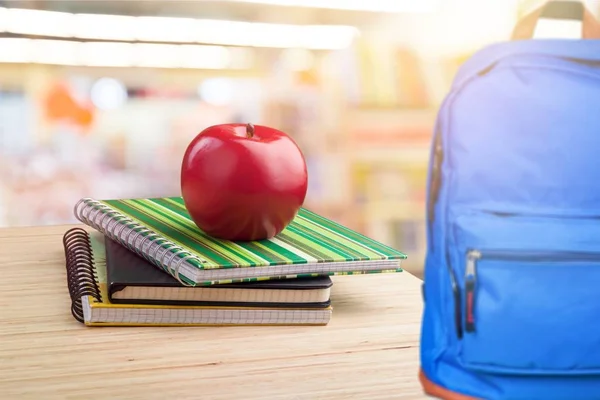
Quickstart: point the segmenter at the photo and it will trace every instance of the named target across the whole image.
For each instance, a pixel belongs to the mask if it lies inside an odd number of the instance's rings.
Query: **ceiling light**
[[[36,10],[8,9],[0,9],[0,30],[11,33],[88,40],[108,40],[183,43],[196,43],[239,46],[281,48],[330,49],[339,49],[348,47],[359,33],[355,27],[339,25],[301,25],[260,23],[236,21],[162,17],[136,17],[132,16],[77,14]]]
[[[80,54],[80,60],[81,64],[87,66],[110,67],[130,67],[135,65],[134,50],[134,45],[130,43],[96,42],[83,43]]]
[[[107,67],[183,68],[206,69],[246,69],[251,68],[252,59],[249,49],[231,49],[219,46],[135,43],[103,42],[83,42],[68,40],[25,39],[17,38],[0,38],[0,63],[29,63]]]
[[[60,65],[79,65],[79,55],[81,51],[82,43],[74,41],[58,40],[31,40],[31,58],[33,63]]]
[[[360,11],[375,12],[414,13],[433,12],[438,10],[440,5],[440,0],[342,0],[229,0],[227,1],[284,6],[290,6],[310,8],[330,9]]]
[[[7,9],[2,15],[4,20],[1,26],[8,32],[19,34],[51,36],[60,37],[71,37],[74,15],[69,13],[49,11],[24,9]]]
[[[13,38],[0,39],[0,47],[2,50],[0,53],[0,58],[2,62],[13,63],[27,63],[32,61],[31,56],[31,39]]]
[[[7,9],[3,8],[0,8],[0,32],[5,31],[7,27],[7,13],[8,13]]]
[[[200,67],[204,69],[225,69],[232,66],[232,56],[231,52],[228,48],[220,46],[183,45],[179,46],[180,66],[184,68],[198,68]]]
[[[135,60],[136,58],[135,64],[140,66],[147,67],[178,68],[180,62],[180,56],[177,45],[147,44],[134,44]]]
[[[179,43],[192,43],[196,41],[195,34],[197,20],[189,18],[152,17],[135,17],[133,23],[135,27],[135,35],[137,40],[144,41],[181,42]]]
[[[73,37],[91,39],[117,40],[130,41],[136,40],[134,19],[136,17],[113,15],[89,14],[75,14],[73,29]]]

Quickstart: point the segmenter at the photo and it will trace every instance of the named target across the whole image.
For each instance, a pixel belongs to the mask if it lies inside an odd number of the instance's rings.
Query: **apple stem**
[[[249,123],[246,126],[246,135],[248,138],[252,138],[254,135],[254,128],[253,124]]]

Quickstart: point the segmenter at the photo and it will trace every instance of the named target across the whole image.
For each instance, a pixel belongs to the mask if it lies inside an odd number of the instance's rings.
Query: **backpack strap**
[[[552,1],[527,15],[518,22],[512,34],[512,40],[488,46],[475,54],[461,66],[453,82],[453,88],[461,87],[465,82],[491,68],[504,58],[522,55],[559,57],[592,61],[600,61],[600,22],[579,2],[566,6],[566,2]],[[551,17],[555,19],[572,19],[576,16],[573,11],[577,9],[576,3],[580,5],[582,26],[582,40],[548,40],[532,38],[540,16]],[[556,7],[557,3],[562,3],[562,7]],[[560,16],[561,10],[567,15]]]
[[[600,39],[600,23],[588,9],[583,5],[581,1],[560,1],[554,0],[547,3],[543,6],[533,11],[521,19],[514,28],[511,39],[514,40],[523,40],[537,38],[536,34],[536,30],[539,26],[540,19],[543,20],[549,19],[563,21],[581,21],[581,39]]]

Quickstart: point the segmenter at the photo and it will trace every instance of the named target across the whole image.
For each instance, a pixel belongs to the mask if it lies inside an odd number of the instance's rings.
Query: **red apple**
[[[188,212],[197,226],[207,234],[217,238],[238,241],[247,241],[271,238],[281,232],[293,219],[304,202],[307,190],[307,169],[303,154],[292,138],[280,131],[269,127],[249,124],[224,124],[210,127],[199,133],[188,146],[182,162],[181,179],[182,196]]]

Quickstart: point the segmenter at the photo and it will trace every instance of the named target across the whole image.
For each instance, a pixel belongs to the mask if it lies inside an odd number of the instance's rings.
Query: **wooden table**
[[[85,327],[71,317],[66,286],[62,234],[71,226],[0,229],[0,399],[107,399],[111,398],[168,399],[308,399],[424,399],[418,381],[418,349],[421,312],[420,280],[406,272],[396,274],[335,277],[332,292],[333,316],[329,325],[322,327],[261,327],[109,328]]]

